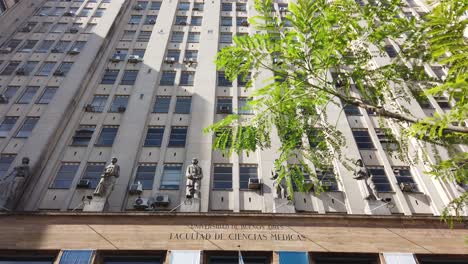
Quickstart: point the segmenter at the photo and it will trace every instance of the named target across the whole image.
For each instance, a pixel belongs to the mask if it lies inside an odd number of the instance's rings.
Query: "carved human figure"
[[[30,161],[28,157],[23,157],[21,165],[14,167],[13,171],[3,179],[0,182],[6,189],[2,196],[3,199],[7,199],[4,201],[14,201],[21,191],[30,173],[29,161]]]
[[[192,162],[186,169],[186,178],[187,176],[186,185],[186,198],[190,199],[193,198],[199,199],[200,197],[200,183],[203,176],[202,169],[198,164],[198,160],[196,158],[192,158]]]
[[[280,181],[279,178],[279,170],[276,170],[272,171],[272,175],[273,175],[271,179],[273,180],[274,194],[274,198],[281,199],[285,199],[285,198],[289,199],[289,194],[287,190],[287,186],[285,177],[283,177]]]
[[[356,167],[353,178],[357,180],[361,180],[364,181],[365,189],[365,198],[363,199],[370,200],[368,199],[377,200],[383,200],[379,196],[376,188],[374,182],[373,184],[372,176],[364,165],[362,160],[358,159],[356,163]]]
[[[107,198],[113,190],[116,180],[119,177],[120,173],[120,168],[118,164],[117,163],[117,158],[113,157],[111,161],[111,164],[107,165],[93,194],[94,196],[105,197]]]

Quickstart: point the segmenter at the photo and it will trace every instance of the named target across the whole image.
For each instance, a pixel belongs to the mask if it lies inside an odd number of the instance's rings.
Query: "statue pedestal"
[[[274,198],[273,208],[273,212],[276,213],[294,213],[296,212],[295,207],[293,202],[287,199]]]
[[[93,196],[93,199],[88,203],[89,202],[85,202],[83,209],[84,212],[103,212],[106,208],[107,203],[107,199],[104,197]]]
[[[391,215],[391,214],[390,210],[385,202],[377,200],[367,200],[367,204],[365,208],[365,212],[366,214],[381,215]]]
[[[182,202],[181,206],[180,207],[180,212],[200,212],[200,199],[191,198],[193,199],[188,199]]]

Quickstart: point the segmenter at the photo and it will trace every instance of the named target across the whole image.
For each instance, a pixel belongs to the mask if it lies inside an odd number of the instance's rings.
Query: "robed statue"
[[[187,165],[186,174],[187,179],[186,184],[186,198],[190,199],[193,198],[199,199],[200,197],[200,183],[203,176],[202,173],[202,168],[198,165],[198,161],[195,157],[194,159],[193,157],[192,162],[188,167]]]
[[[274,198],[281,199],[290,199],[290,196],[287,190],[287,188],[286,177],[283,177],[280,181],[279,176],[279,171],[281,170],[273,170],[272,172],[272,176],[274,192]]]
[[[356,162],[356,167],[353,178],[357,180],[364,181],[365,187],[365,198],[363,199],[370,200],[383,200],[379,196],[371,175],[368,170],[364,165],[362,160],[358,159]]]
[[[93,196],[105,197],[107,198],[113,190],[116,180],[119,176],[120,172],[120,168],[118,164],[117,163],[117,158],[113,157],[111,161],[111,164],[107,165],[94,192]]]

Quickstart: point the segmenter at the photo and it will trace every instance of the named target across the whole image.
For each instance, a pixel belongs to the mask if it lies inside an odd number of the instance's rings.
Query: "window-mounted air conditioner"
[[[143,198],[139,197],[135,199],[133,207],[137,210],[144,210],[148,209],[148,200],[147,198]]]
[[[74,49],[70,49],[67,53],[71,55],[76,55],[80,53],[80,52],[78,48],[72,48]]]
[[[124,106],[119,106],[117,109],[117,111],[121,113],[126,111],[126,107]]]
[[[86,112],[94,112],[95,111],[94,106],[90,105],[92,104],[87,104],[84,108]]]
[[[55,76],[64,76],[64,72],[61,70],[57,70],[52,74]]]
[[[166,207],[170,204],[170,200],[168,195],[164,194],[156,194],[152,200],[151,202],[151,206],[154,208],[159,207]]]
[[[220,106],[219,108],[219,112],[225,114],[231,113],[231,107],[227,106]]]
[[[12,50],[12,48],[10,47],[5,47],[0,49],[0,53],[7,54],[5,53],[10,53]]]
[[[143,191],[143,186],[139,181],[138,183],[132,184],[129,186],[129,194],[133,195],[138,194],[138,195],[142,193]]]
[[[72,34],[77,33],[79,32],[79,29],[74,27],[73,27],[69,29],[69,33],[74,33]]]
[[[76,187],[79,188],[89,188],[90,186],[90,181],[88,180],[81,179],[78,183]]]
[[[58,53],[63,52],[61,50],[57,48],[53,48],[51,51],[51,53]]]
[[[68,11],[64,13],[63,16],[71,17],[75,16],[75,12],[71,11]]]
[[[259,178],[249,178],[248,183],[248,189],[256,190],[260,189],[261,185],[261,182]]]
[[[137,63],[142,61],[142,59],[137,55],[130,55],[128,58],[128,62],[133,63]]]
[[[180,21],[175,24],[181,26],[186,26],[187,24],[187,22],[185,21]]]
[[[248,21],[245,20],[241,22],[241,26],[248,27],[249,25]]]
[[[144,9],[143,6],[142,6],[138,4],[136,5],[135,5],[133,9],[139,11]]]
[[[111,57],[110,61],[114,62],[118,62],[122,61],[122,59],[120,55],[115,55]]]
[[[184,60],[184,64],[185,63],[189,65],[191,65],[198,62],[196,60],[195,58],[184,58],[183,62]]]
[[[171,64],[175,63],[175,58],[173,57],[166,57],[164,61],[165,61],[165,63]]]
[[[22,28],[21,27],[20,32],[26,33],[30,32],[32,28],[30,26],[26,26]]]
[[[414,192],[416,189],[416,184],[414,183],[405,183],[401,182],[399,185],[399,186],[401,190],[401,191],[406,192]]]
[[[147,21],[147,24],[149,24],[153,25],[157,22],[155,21],[157,20],[151,19]]]

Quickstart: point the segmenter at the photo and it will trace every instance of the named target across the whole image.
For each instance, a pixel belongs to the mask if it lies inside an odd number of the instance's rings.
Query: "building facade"
[[[312,263],[417,263],[461,263],[468,261],[467,232],[463,222],[450,229],[438,219],[445,205],[465,191],[455,183],[438,180],[425,175],[426,165],[421,162],[409,165],[386,153],[386,140],[375,115],[348,107],[344,109],[346,115],[335,115],[337,123],[348,143],[346,151],[354,159],[361,158],[376,180],[376,187],[384,201],[365,200],[365,189],[342,164],[330,164],[331,170],[317,172],[327,191],[320,194],[295,192],[293,201],[275,198],[272,175],[279,141],[273,142],[271,149],[228,156],[213,149],[213,135],[202,133],[204,128],[233,112],[248,117],[256,114],[244,108],[251,91],[242,80],[229,82],[214,64],[217,51],[232,43],[232,35],[256,33],[246,20],[254,14],[253,1],[236,0],[190,1],[82,0],[66,1],[24,0],[0,17],[0,116],[0,167],[2,215],[4,239],[0,239],[0,261],[85,262],[110,262],[192,263],[196,259],[205,263],[239,263],[239,250],[246,263],[304,263],[304,256]],[[90,205],[97,201],[92,195],[112,157],[117,157],[120,173],[103,210],[93,210]],[[200,200],[186,199],[185,170],[196,157],[204,173],[200,183]],[[413,113],[421,117],[449,110],[450,100],[430,97],[426,104],[411,101]],[[431,8],[422,1],[411,0],[400,15],[417,18]],[[387,54],[374,57],[376,65],[384,64],[398,53],[400,43],[388,42]],[[280,18],[287,7],[287,1],[275,1],[274,8]],[[434,77],[443,76],[444,68],[427,66],[427,72]],[[13,176],[26,167],[27,174],[18,183]],[[335,105],[329,107],[330,114],[339,112]],[[410,190],[402,188],[402,182],[411,184]],[[421,147],[414,143],[413,151]],[[22,163],[26,156],[29,164]]]

